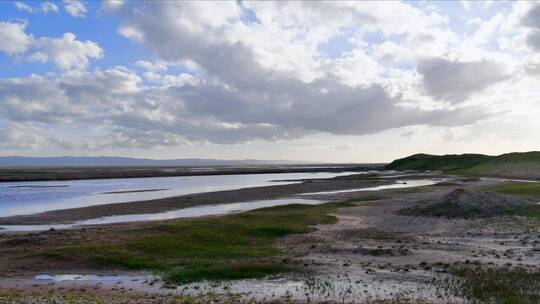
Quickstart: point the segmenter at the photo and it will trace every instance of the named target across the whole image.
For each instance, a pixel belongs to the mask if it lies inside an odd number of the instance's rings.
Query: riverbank
[[[29,225],[52,224],[63,224],[109,216],[143,214],[152,214],[199,206],[249,202],[287,198],[304,193],[314,193],[325,191],[365,188],[394,184],[400,180],[435,178],[440,176],[434,174],[426,175],[416,175],[382,178],[378,176],[367,176],[363,174],[325,179],[308,179],[296,181],[290,184],[273,186],[255,187],[224,191],[218,191],[185,195],[160,199],[122,203],[107,204],[78,208],[63,209],[36,214],[15,216],[0,218],[0,225]],[[310,195],[312,196],[298,196],[298,198],[325,198],[325,196]]]

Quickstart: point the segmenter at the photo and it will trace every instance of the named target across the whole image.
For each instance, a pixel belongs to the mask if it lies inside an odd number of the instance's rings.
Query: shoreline
[[[398,179],[403,181],[403,177],[374,180],[360,175],[350,175],[350,176],[322,179],[307,179],[297,183],[282,185],[255,187],[230,190],[209,192],[190,194],[159,199],[107,204],[68,209],[55,210],[36,214],[11,216],[0,218],[0,225],[30,225],[53,224],[69,224],[77,221],[100,218],[107,216],[127,215],[160,213],[198,206],[236,203],[277,199],[288,197],[292,198],[302,193],[308,193],[324,191],[355,189],[361,187],[368,187],[392,184]],[[366,196],[373,195],[373,192],[366,192]],[[309,198],[308,194],[297,198]]]
[[[163,177],[188,176],[227,175],[252,174],[300,173],[319,172],[337,172],[354,171],[361,172],[373,170],[380,170],[384,166],[380,164],[341,164],[339,165],[334,165],[311,167],[308,165],[271,165],[249,166],[210,166],[206,167],[202,166],[194,167],[68,167],[14,168],[0,168],[0,182],[20,182],[55,181],[105,179],[140,178]]]

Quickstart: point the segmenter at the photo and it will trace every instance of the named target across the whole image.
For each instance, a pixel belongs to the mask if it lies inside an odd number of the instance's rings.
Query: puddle
[[[115,281],[113,282],[130,280],[131,278],[130,276],[110,275],[91,275],[69,274],[61,274],[59,275],[37,275],[33,278],[36,280],[44,280],[57,282],[68,281],[89,281],[96,282]]]
[[[426,186],[433,185],[438,183],[444,181],[444,179],[422,179],[418,180],[414,180],[398,181],[394,184],[369,187],[349,189],[342,190],[328,191],[317,192],[305,193],[299,195],[321,195],[336,194],[352,192],[363,191],[377,191],[389,189],[395,189],[415,187]]]
[[[345,303],[388,302],[394,300],[401,300],[396,302],[403,302],[416,301],[434,303],[468,303],[466,300],[452,295],[442,286],[433,285],[434,274],[420,271],[412,271],[405,274],[380,272],[372,273],[362,271],[356,274],[319,276],[291,279],[283,277],[279,278],[266,278],[261,280],[251,279],[220,282],[201,282],[178,286],[165,286],[159,277],[151,275],[141,276],[109,275],[84,275],[76,274],[42,275],[35,276],[33,282],[38,281],[49,281],[69,286],[83,286],[87,284],[103,283],[102,288],[117,288],[118,284],[136,291],[169,295],[202,296],[209,294],[222,295],[239,295],[247,301],[262,302],[280,302],[284,300],[312,303],[326,303],[330,302]]]
[[[487,181],[491,180],[505,182],[514,182],[531,183],[540,183],[540,181],[538,180],[517,179],[505,178],[499,178],[485,177],[481,177],[480,180],[487,180]]]
[[[299,204],[314,205],[323,203],[326,201],[303,199],[277,199],[273,200],[265,200],[239,203],[215,205],[206,205],[195,207],[187,208],[161,213],[111,216],[75,222],[72,224],[43,225],[10,225],[0,226],[0,231],[28,231],[44,231],[52,229],[58,230],[75,228],[80,226],[135,222],[163,220],[171,219],[217,215],[221,215],[248,211],[256,209],[293,204]]]
[[[141,189],[129,190],[119,191],[103,192],[100,194],[114,194],[131,193],[150,192],[161,191],[170,190],[172,189],[164,188],[162,189]]]
[[[58,230],[69,229],[74,228],[75,224],[55,224],[51,225],[12,225],[0,226],[0,232],[34,232],[52,230]]]
[[[70,185],[16,185],[12,186],[8,186],[4,188],[14,188],[18,189],[29,188],[63,188],[70,187]]]

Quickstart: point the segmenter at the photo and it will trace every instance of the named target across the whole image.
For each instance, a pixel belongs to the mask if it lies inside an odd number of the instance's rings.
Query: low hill
[[[441,156],[424,154],[416,154],[411,156],[393,161],[393,162],[386,166],[387,169],[394,170],[440,170],[447,171],[463,169],[468,169],[492,158],[491,156],[479,154],[446,155]]]
[[[405,215],[431,217],[464,218],[483,218],[499,216],[524,214],[537,206],[525,201],[500,194],[488,192],[473,192],[463,189],[456,189],[435,202],[424,202],[410,208],[400,210],[399,213]]]
[[[498,156],[490,156],[478,154],[447,155],[439,156],[435,155],[419,154],[396,160],[386,166],[385,169],[396,170],[438,170],[453,173],[481,176],[491,176],[512,178],[535,179],[540,179],[540,152],[525,152],[523,153],[511,153]]]
[[[496,176],[503,177],[521,178],[528,179],[540,179],[540,152],[528,152],[524,153],[510,153],[501,155],[467,169],[463,173],[474,175]]]

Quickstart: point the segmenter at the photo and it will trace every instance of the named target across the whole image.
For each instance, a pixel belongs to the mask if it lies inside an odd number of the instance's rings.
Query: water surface
[[[298,182],[293,180],[316,178],[329,178],[342,175],[357,174],[362,172],[343,172],[339,173],[319,172],[312,173],[245,174],[227,175],[193,176],[139,178],[107,179],[31,182],[0,182],[0,217],[32,214],[61,209],[66,209],[113,203],[122,203],[136,201],[156,199],[188,194],[228,190],[253,187],[290,184]]]
[[[420,179],[418,180],[395,181],[396,183],[388,185],[383,185],[371,187],[348,189],[330,191],[326,191],[305,193],[299,195],[323,195],[344,193],[362,191],[377,191],[391,189],[395,189],[415,187],[433,185],[438,183],[444,181],[444,179]]]
[[[297,199],[275,199],[271,200],[266,200],[238,203],[234,203],[214,205],[206,205],[181,209],[160,213],[140,214],[126,215],[110,216],[80,221],[71,224],[17,225],[8,225],[0,226],[0,231],[10,232],[17,231],[21,232],[42,231],[53,229],[59,230],[66,229],[70,229],[82,226],[122,223],[149,221],[173,219],[193,217],[198,217],[216,215],[221,215],[248,211],[262,208],[292,204],[301,204],[314,205],[324,203],[324,201],[319,200]]]

